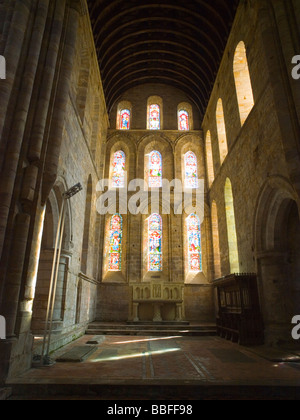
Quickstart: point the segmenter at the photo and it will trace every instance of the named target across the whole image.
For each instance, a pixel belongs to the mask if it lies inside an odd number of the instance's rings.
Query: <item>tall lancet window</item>
[[[158,214],[152,214],[148,220],[148,271],[155,272],[161,272],[163,264],[162,263],[162,217]]]
[[[190,129],[189,118],[189,114],[188,112],[184,110],[180,110],[178,113],[178,126],[180,131],[189,131]]]
[[[159,151],[152,151],[149,155],[149,159],[148,180],[148,184],[149,188],[161,188],[162,186],[162,157]]]
[[[123,229],[122,222],[122,216],[118,214],[112,216],[110,223],[109,238],[109,242],[108,247],[109,245],[108,259],[109,257],[108,266],[109,271],[117,272],[121,271],[122,261],[122,227]]]
[[[189,272],[198,272],[202,271],[202,262],[201,239],[201,227],[199,217],[195,214],[191,214],[187,219],[187,226],[188,248],[188,256]]]
[[[120,125],[119,129],[124,130],[129,130],[130,128],[130,119],[131,115],[130,110],[126,109],[124,109],[120,111]]]
[[[196,154],[190,151],[185,154],[184,158],[185,170],[185,188],[191,188],[189,189],[198,188],[198,170],[197,159]]]
[[[112,187],[115,188],[124,188],[125,186],[125,169],[126,157],[124,152],[122,151],[116,151],[118,152],[114,153],[112,165]]]
[[[161,115],[160,106],[157,104],[153,104],[149,106],[149,129],[152,130],[160,130],[161,128]]]

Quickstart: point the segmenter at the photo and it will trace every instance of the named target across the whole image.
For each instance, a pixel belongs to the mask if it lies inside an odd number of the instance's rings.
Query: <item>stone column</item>
[[[276,345],[279,341],[283,341],[287,342],[291,340],[291,320],[289,314],[293,312],[290,310],[291,301],[291,297],[289,293],[288,278],[288,268],[286,262],[286,253],[267,252],[263,255],[261,255],[258,261],[259,271],[259,277],[262,282],[260,285],[263,317],[264,316],[266,343],[272,345]]]
[[[30,222],[30,216],[26,214],[20,214],[16,216],[15,227],[13,236],[18,239],[15,243],[9,258],[7,276],[7,281],[5,282],[3,294],[4,298],[2,304],[2,313],[5,317],[7,322],[7,337],[10,338],[15,336],[15,326],[17,315],[23,270]]]
[[[176,321],[178,322],[182,321],[182,305],[181,303],[177,303],[176,306]]]
[[[7,64],[7,78],[4,83],[0,83],[0,108],[2,111],[0,114],[0,134],[1,144],[2,146],[2,137],[3,129],[7,113],[8,105],[10,99],[16,76],[23,47],[25,46],[23,44],[28,26],[31,8],[35,0],[18,0],[15,4],[11,21],[11,24],[8,18],[9,30],[6,25],[7,38],[5,42],[5,47],[2,46],[2,55],[6,58]],[[2,155],[3,151],[1,146],[0,150],[0,155]],[[8,10],[7,17],[9,18],[10,10]]]
[[[41,0],[38,4],[34,23],[26,62],[16,106],[14,110],[14,116],[8,142],[0,180],[0,253],[1,255],[5,235],[8,217],[10,209],[20,157],[28,115],[39,59],[48,10],[49,0]]]
[[[67,103],[69,99],[69,94],[73,64],[79,19],[79,15],[78,10],[69,6],[66,18],[66,25],[64,45],[61,66],[61,70],[58,81],[56,98],[55,99],[52,119],[47,151],[45,163],[42,190],[42,203],[45,203],[56,180],[60,154],[63,132]],[[77,8],[78,6],[77,2],[73,5]]]
[[[162,304],[160,303],[155,303],[154,306],[154,313],[153,322],[162,322],[162,318],[161,311]]]
[[[139,316],[139,303],[133,303],[133,320],[134,322],[138,322],[140,321]]]

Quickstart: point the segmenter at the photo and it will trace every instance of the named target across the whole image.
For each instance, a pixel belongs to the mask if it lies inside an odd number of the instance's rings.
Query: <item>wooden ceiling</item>
[[[132,87],[147,83],[161,83],[170,85],[180,89],[197,105],[202,117],[205,111],[229,35],[237,8],[239,0],[137,0],[88,0],[89,9],[108,111],[124,92]]]

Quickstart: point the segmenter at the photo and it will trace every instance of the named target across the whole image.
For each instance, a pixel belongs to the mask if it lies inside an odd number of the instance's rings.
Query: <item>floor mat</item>
[[[225,363],[255,363],[257,362],[253,359],[247,356],[243,353],[239,351],[235,350],[217,349],[209,349],[210,352],[222,362]]]

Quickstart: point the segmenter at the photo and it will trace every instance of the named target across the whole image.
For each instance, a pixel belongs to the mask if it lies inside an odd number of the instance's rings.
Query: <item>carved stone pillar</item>
[[[134,322],[138,322],[140,321],[139,316],[139,303],[133,303],[133,320]]]
[[[155,303],[154,306],[154,313],[153,322],[162,322],[163,318],[162,320],[161,310],[162,304],[158,303]]]

